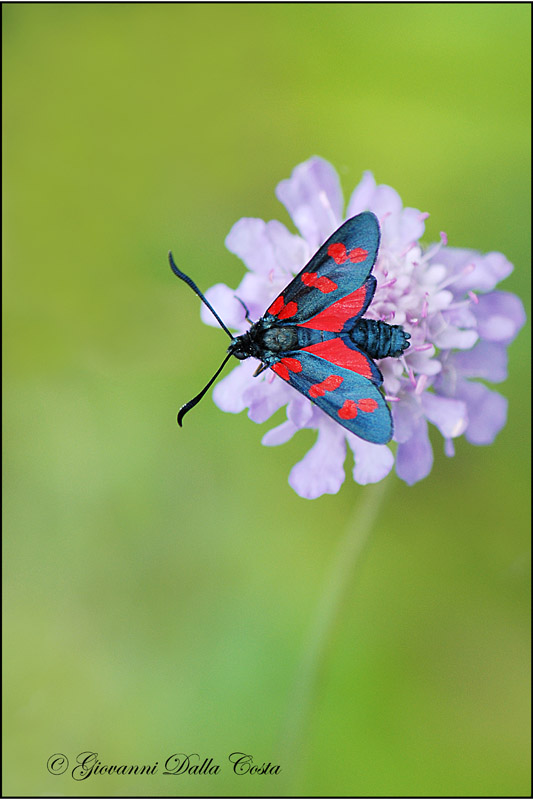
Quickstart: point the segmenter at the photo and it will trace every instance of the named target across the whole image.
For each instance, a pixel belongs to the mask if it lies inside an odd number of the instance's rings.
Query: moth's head
[[[240,360],[244,360],[250,356],[250,340],[249,333],[245,331],[245,333],[237,337],[232,338],[228,351],[229,354],[234,356]]]

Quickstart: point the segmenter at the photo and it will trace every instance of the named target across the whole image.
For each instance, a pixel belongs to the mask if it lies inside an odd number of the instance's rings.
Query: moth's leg
[[[246,313],[245,318],[250,324],[253,324],[253,321],[250,316],[248,307],[246,305],[243,300],[236,295],[235,294],[235,298],[240,302],[244,309]]]
[[[253,374],[253,377],[255,377],[262,373],[262,372],[268,368],[267,364],[261,363],[258,367]]]

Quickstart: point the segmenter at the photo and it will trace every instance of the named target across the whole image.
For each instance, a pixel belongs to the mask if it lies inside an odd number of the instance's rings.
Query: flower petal
[[[376,182],[371,171],[365,171],[360,182],[352,193],[347,206],[346,215],[348,219],[366,210],[370,210],[376,189]]]
[[[296,266],[300,267],[304,265],[307,253],[305,246],[300,237],[291,234],[283,224],[277,221],[265,222],[261,219],[253,218],[242,218],[232,227],[225,241],[226,247],[232,252],[239,256],[250,270],[261,275],[267,275],[272,272],[277,277],[288,277],[291,266]]]
[[[327,421],[319,427],[318,439],[302,460],[295,465],[291,471],[289,478],[290,486],[302,497],[308,499],[314,499],[326,493],[336,495],[345,479],[344,464],[346,452],[346,438],[341,427]]]
[[[264,422],[272,416],[276,411],[287,403],[290,397],[287,385],[280,380],[276,380],[269,384],[267,380],[255,379],[251,378],[252,382],[243,390],[242,395],[243,402],[249,407],[248,416],[252,421],[259,423]]]
[[[234,368],[227,376],[216,384],[213,393],[213,399],[217,406],[223,411],[233,413],[239,413],[246,408],[246,403],[243,396],[244,390],[250,386],[257,363],[256,359],[247,359]]]
[[[290,401],[287,407],[287,418],[294,423],[297,427],[302,428],[307,426],[313,416],[313,404],[306,398],[304,396],[296,395]]]
[[[247,307],[251,318],[255,320],[259,319],[264,313],[266,309],[279,293],[280,282],[276,283],[270,282],[266,276],[261,276],[256,273],[251,272],[247,272],[234,293]]]
[[[423,235],[425,228],[425,221],[426,215],[422,214],[418,209],[406,208],[396,212],[391,211],[379,217],[382,224],[383,246],[390,251],[396,251],[400,256],[406,248],[415,243]],[[395,190],[389,190],[397,196],[401,207],[401,201]],[[378,187],[381,189],[390,187]]]
[[[416,426],[421,415],[420,409],[415,399],[408,394],[406,392],[401,402],[391,404],[391,408],[394,426],[394,440],[400,443],[405,443],[413,436]]]
[[[355,462],[353,472],[354,479],[358,484],[363,485],[379,482],[389,473],[393,466],[394,462],[394,457],[390,449],[385,445],[379,445],[367,442],[352,434],[346,436],[349,445],[354,455]]]
[[[441,370],[442,366],[439,360],[433,357],[435,350],[436,349],[432,348],[427,350],[418,352],[409,350],[407,356],[409,366],[417,373],[432,376],[438,374]]]
[[[315,156],[295,168],[289,178],[280,182],[276,190],[276,196],[286,207],[302,235],[313,250],[317,249],[340,224],[342,219],[343,199],[339,178],[333,167],[326,160]]]
[[[469,349],[475,344],[478,338],[478,334],[475,330],[467,329],[466,330],[458,328],[453,325],[449,324],[444,327],[440,326],[437,320],[434,321],[438,324],[431,326],[435,331],[432,336],[432,341],[441,349]]]
[[[427,431],[427,421],[422,417],[420,417],[417,424],[414,428],[412,435],[406,442],[398,444],[398,449],[396,457],[396,470],[399,477],[409,485],[411,485],[426,477],[430,473],[433,462],[433,454]]]
[[[449,457],[454,457],[455,455],[455,449],[453,441],[453,440],[454,439],[448,438],[444,440],[444,451],[446,456]]]
[[[468,441],[473,444],[480,445],[492,444],[496,436],[506,423],[508,402],[506,398],[494,391],[489,390],[485,385],[471,381],[462,380],[458,388],[457,395],[463,399],[467,405],[469,422],[465,435]]]
[[[514,294],[502,291],[494,291],[487,295],[480,296],[478,302],[473,311],[476,317],[480,336],[488,341],[499,342],[506,345],[513,341],[526,319],[525,311],[521,300]]]
[[[300,429],[289,420],[288,420],[267,432],[262,439],[262,444],[266,446],[276,446],[285,443],[291,439],[295,432],[296,432]]]
[[[451,358],[453,365],[459,374],[465,377],[484,379],[496,383],[507,379],[507,351],[505,345],[487,341],[481,340],[470,350],[462,351],[452,354]]]
[[[421,402],[426,418],[436,426],[445,438],[454,438],[464,433],[468,423],[466,404],[462,401],[442,396],[428,392],[424,392],[421,398]]]
[[[377,185],[371,172],[365,172],[361,181],[352,194],[349,201],[347,209],[347,216],[350,217],[365,210],[372,210],[376,215],[382,224],[388,216],[400,214],[402,210],[402,202],[398,193],[393,189],[386,185]]]
[[[245,321],[245,311],[243,307],[235,297],[235,291],[224,284],[220,283],[209,288],[205,293],[206,298],[229,328],[240,329]],[[206,305],[202,303],[200,311],[202,321],[206,324],[215,327],[220,327],[219,323]]]
[[[365,172],[361,181],[352,194],[347,207],[347,219],[365,210],[372,210],[379,219],[382,230],[382,244],[387,249],[401,251],[418,240],[424,234],[426,214],[422,214],[418,209],[410,208],[403,208],[401,198],[395,190],[386,185],[376,185],[375,180],[371,172]]]
[[[452,286],[455,295],[461,295],[470,290],[478,290],[484,292],[492,291],[498,282],[502,280],[512,272],[513,266],[502,253],[494,252],[483,255],[471,250],[449,247],[444,247],[435,256],[435,262],[446,266],[450,275],[455,275],[456,279]]]

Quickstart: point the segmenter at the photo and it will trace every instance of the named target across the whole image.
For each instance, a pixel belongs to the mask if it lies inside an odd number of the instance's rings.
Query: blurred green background
[[[368,491],[348,478],[339,495],[304,502],[287,485],[288,472],[314,442],[309,430],[279,449],[260,446],[264,426],[220,412],[208,398],[180,431],[174,422],[177,408],[199,390],[220,362],[227,343],[224,333],[200,324],[198,300],[170,274],[167,249],[204,289],[219,281],[236,286],[245,267],[224,248],[224,237],[242,215],[291,221],[273,194],[276,184],[313,153],[329,159],[339,171],[347,198],[366,168],[399,191],[405,204],[428,212],[427,242],[446,230],[451,245],[503,251],[516,267],[502,287],[527,298],[530,278],[529,4],[259,5],[67,4],[4,6],[4,439],[5,445],[4,794],[17,795],[529,795],[529,352],[527,331],[510,348],[509,381],[500,389],[509,399],[509,422],[492,447],[477,448],[460,441],[455,459],[446,459],[437,435],[432,475],[411,489],[392,476],[375,528],[328,642],[304,729],[290,754],[282,747],[306,639],[332,557]],[[160,763],[159,774],[150,777],[94,776],[81,783],[48,774],[45,760],[54,753],[76,754],[95,750],[104,764]],[[166,755],[197,752],[223,765],[217,776],[161,776]],[[226,759],[235,750],[282,764],[278,777],[234,776]]]

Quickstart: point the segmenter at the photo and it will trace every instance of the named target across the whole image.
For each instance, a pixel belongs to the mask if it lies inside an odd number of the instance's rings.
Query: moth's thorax
[[[274,353],[286,352],[298,347],[298,338],[296,326],[274,326],[266,328],[259,333],[258,339],[262,339],[262,344],[265,349]]]
[[[278,326],[262,319],[254,323],[248,331],[232,340],[228,351],[240,360],[243,360],[250,356],[257,358],[266,363],[273,360],[277,360],[279,353],[286,352],[298,347],[298,334],[295,326]]]

